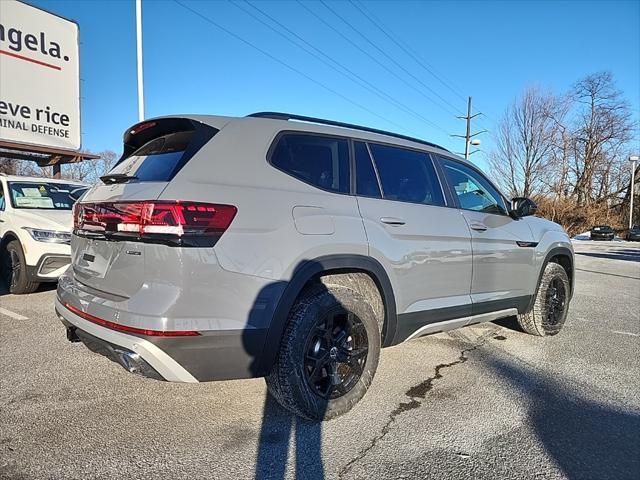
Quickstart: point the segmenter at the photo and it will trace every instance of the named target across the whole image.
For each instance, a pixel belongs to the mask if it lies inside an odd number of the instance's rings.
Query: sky
[[[326,2],[256,1],[252,4],[271,18],[245,3],[181,0],[142,0],[143,29],[145,116],[193,113],[242,116],[257,111],[283,111],[365,125],[424,138],[459,153],[464,148],[463,140],[450,135],[465,133],[465,122],[455,117],[466,113],[466,96],[473,96],[474,112],[483,112],[472,124],[472,131],[489,130],[480,136],[482,147],[471,159],[483,167],[491,149],[497,120],[526,86],[536,85],[562,94],[576,81],[589,74],[608,69],[631,105],[636,124],[640,124],[640,0],[576,1],[330,1]],[[137,122],[135,0],[28,0],[32,4],[76,21],[80,25],[82,149],[122,151],[122,131]],[[301,43],[308,51],[295,46]]]

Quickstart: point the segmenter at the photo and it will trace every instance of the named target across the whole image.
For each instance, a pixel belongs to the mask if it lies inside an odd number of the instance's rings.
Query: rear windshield
[[[153,139],[145,144],[113,168],[109,174],[123,174],[129,176],[135,176],[139,182],[169,181],[179,165],[196,131],[191,130],[168,134]]]
[[[58,183],[38,182],[9,182],[9,196],[12,202],[13,208],[20,209],[64,210],[70,210],[78,197],[82,194],[87,187],[80,185]]]

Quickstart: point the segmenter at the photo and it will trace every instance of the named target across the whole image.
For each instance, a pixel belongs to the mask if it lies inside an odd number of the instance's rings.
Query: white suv
[[[75,201],[89,186],[67,180],[14,176],[0,174],[0,271],[10,293],[21,294],[33,292],[41,282],[49,282],[56,281],[70,263],[70,241],[72,225],[71,209]]]

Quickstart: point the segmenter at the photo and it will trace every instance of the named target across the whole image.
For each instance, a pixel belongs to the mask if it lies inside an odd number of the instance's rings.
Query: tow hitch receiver
[[[76,327],[71,326],[67,326],[66,329],[66,336],[68,340],[69,341],[73,343],[81,342],[81,339],[77,336],[76,331]]]

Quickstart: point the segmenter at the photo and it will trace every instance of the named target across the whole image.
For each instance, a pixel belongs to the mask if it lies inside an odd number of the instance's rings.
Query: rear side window
[[[317,135],[293,134],[284,134],[279,139],[271,155],[270,162],[273,166],[304,182],[325,190],[341,193],[349,193],[349,158],[348,141],[344,139]]]
[[[354,145],[356,169],[356,191],[357,195],[378,198],[382,198],[378,181],[366,144],[361,142],[355,142]]]
[[[123,174],[129,176],[135,176],[139,182],[168,181],[178,166],[194,135],[194,130],[175,132],[155,138],[142,146],[113,168],[110,174]]]
[[[433,165],[430,158],[426,153],[384,145],[369,144],[381,181],[383,193],[385,199],[440,206],[445,206],[443,194]]]

